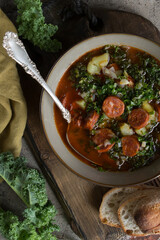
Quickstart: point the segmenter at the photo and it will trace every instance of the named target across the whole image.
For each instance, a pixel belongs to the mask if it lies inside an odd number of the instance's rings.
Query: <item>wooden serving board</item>
[[[41,124],[39,109],[39,105],[41,93],[41,87],[32,79],[18,66],[22,86],[27,103],[28,111],[28,118],[25,136],[34,151],[37,160],[40,165],[42,170],[64,206],[71,223],[72,228],[76,233],[81,235],[82,239],[91,240],[113,240],[120,239],[123,235],[122,231],[102,224],[99,219],[99,208],[103,194],[109,189],[104,187],[98,186],[92,183],[82,179],[71,172],[62,164],[52,151],[45,137]],[[105,8],[101,9],[94,9],[95,14],[101,18],[103,22],[103,27],[98,31],[93,31],[89,26],[88,20],[84,17],[76,17],[63,23],[58,16],[59,32],[57,36],[62,42],[64,50],[57,54],[47,54],[38,50],[26,41],[24,41],[26,47],[32,59],[37,65],[44,78],[57,58],[66,50],[74,44],[88,37],[105,33],[129,33],[139,35],[155,41],[155,42],[160,43],[160,34],[150,21],[140,16],[134,14],[118,11],[108,11]],[[44,8],[44,13],[49,21],[54,23],[55,16],[53,6],[52,5],[47,8]],[[8,16],[14,21],[14,14],[8,12]],[[152,184],[159,186],[159,180],[154,180]],[[149,239],[155,240],[159,238],[157,237],[148,237],[142,239]],[[141,240],[142,238],[136,238]]]

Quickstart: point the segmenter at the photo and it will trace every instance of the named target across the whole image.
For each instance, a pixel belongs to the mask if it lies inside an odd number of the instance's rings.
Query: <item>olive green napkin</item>
[[[7,54],[6,50],[2,46],[3,39],[5,32],[9,31],[16,32],[16,30],[14,26],[0,8],[0,152],[5,151],[11,151],[15,156],[19,156],[21,149],[21,142],[25,127],[26,126],[27,112],[25,100],[23,96],[15,61],[10,58]]]

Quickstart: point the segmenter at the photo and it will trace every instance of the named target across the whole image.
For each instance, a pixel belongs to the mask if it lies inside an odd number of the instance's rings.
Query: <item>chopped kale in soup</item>
[[[60,81],[56,91],[57,95],[63,104],[70,112],[72,117],[71,128],[71,140],[78,152],[85,157],[93,160],[94,166],[101,171],[107,170],[116,171],[133,170],[147,165],[159,156],[160,136],[160,63],[153,57],[147,53],[133,47],[123,46],[107,45],[107,46],[99,48],[85,54],[73,64],[65,73]],[[57,129],[66,146],[83,162],[90,164],[87,160],[73,151],[69,146],[66,139],[67,125],[56,105],[54,109]]]

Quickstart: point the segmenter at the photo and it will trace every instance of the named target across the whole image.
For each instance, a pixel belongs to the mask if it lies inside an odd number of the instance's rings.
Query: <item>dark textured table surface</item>
[[[143,0],[106,0],[108,1],[102,0],[89,0],[85,2],[88,2],[91,6],[94,5],[100,6],[104,5],[110,9],[115,9],[128,11],[139,14],[147,18],[160,30],[160,17],[159,19],[160,11],[160,0],[153,0],[149,1]],[[71,229],[62,207],[59,203],[57,199],[55,194],[47,184],[47,189],[49,197],[58,210],[58,214],[56,218],[57,223],[61,226],[61,231],[58,235],[58,239],[71,240],[78,240],[79,238],[75,235]],[[22,203],[18,198],[8,187],[4,182],[0,186],[0,204],[5,208],[14,211],[19,216],[24,207]],[[0,0],[0,6],[7,14],[13,21],[15,20],[16,10],[13,4],[13,0]],[[38,166],[34,157],[24,138],[23,141],[22,155],[26,156],[29,160],[29,165],[38,168]],[[62,1],[47,1],[52,2],[59,4],[59,8],[61,7],[60,2]],[[126,236],[118,240],[125,240],[130,239]],[[113,236],[107,240],[113,239],[111,240],[117,239]],[[0,235],[1,240],[3,239]],[[43,2],[48,2],[44,0]],[[46,10],[47,12],[47,7]]]

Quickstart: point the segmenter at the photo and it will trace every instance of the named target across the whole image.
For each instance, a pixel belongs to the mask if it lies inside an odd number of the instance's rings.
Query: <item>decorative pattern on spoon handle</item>
[[[62,104],[52,91],[51,89],[44,80],[40,74],[35,64],[30,58],[27,53],[25,48],[21,40],[19,39],[17,34],[12,32],[6,32],[3,41],[3,46],[7,51],[8,55],[23,67],[26,72],[27,73],[31,75],[47,92],[52,98],[56,104],[60,109],[63,115],[64,119],[66,119],[69,124],[71,121],[71,117],[70,113]],[[17,53],[17,57],[16,55]]]

